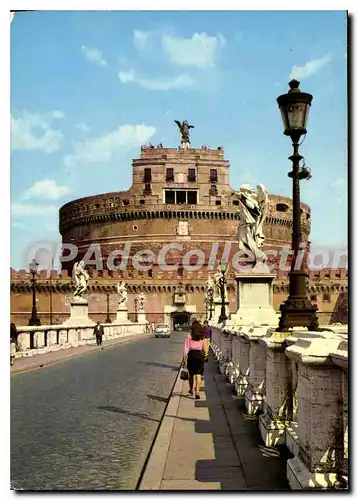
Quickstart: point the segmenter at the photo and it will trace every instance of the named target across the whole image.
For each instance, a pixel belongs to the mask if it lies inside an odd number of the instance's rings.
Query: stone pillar
[[[235,384],[236,381],[239,375],[239,351],[240,347],[238,334],[240,333],[236,330],[232,335],[232,373],[230,382]]]
[[[18,347],[19,351],[24,351],[30,349],[30,334],[26,332],[27,333],[20,333],[18,336]]]
[[[51,347],[55,345],[56,345],[57,341],[57,334],[56,330],[48,330],[47,333],[47,347]]]
[[[232,340],[232,336],[230,332],[226,331],[222,331],[221,333],[221,337],[222,349],[221,347],[222,354],[220,364],[220,370],[222,374],[227,374],[227,372],[228,366],[231,360],[231,356],[232,346],[231,344]]]
[[[341,341],[339,338],[314,338],[310,339],[300,339],[292,346],[286,349],[286,355],[298,365],[298,377],[297,396],[298,400],[297,421],[297,429],[299,444],[299,454],[287,462],[287,479],[292,489],[305,489],[312,488],[327,489],[334,488],[339,476],[338,463],[337,459],[339,448],[337,437],[337,420],[340,416],[340,399],[342,387],[342,372],[332,361],[330,354],[336,351]]]
[[[249,359],[250,344],[249,340],[243,336],[242,332],[238,334],[239,342],[239,374],[237,379],[235,383],[235,387],[238,396],[244,400],[245,396],[245,392],[248,384],[249,366],[250,358]]]
[[[267,332],[267,327],[251,328],[249,333],[243,333],[243,337],[248,340],[250,344],[249,351],[249,370],[248,385],[245,394],[245,404],[248,414],[254,415],[262,411],[263,405],[265,398],[265,387],[266,365],[266,345],[258,342],[260,338],[264,337]]]
[[[68,339],[69,343],[72,344],[77,344],[79,339],[78,340],[77,330],[73,328],[71,328],[70,330],[69,328]]]
[[[59,344],[61,345],[63,345],[67,344],[67,337],[68,339],[67,333],[68,331],[64,329],[61,329],[59,333]]]
[[[34,334],[34,345],[36,349],[39,349],[44,347],[44,330],[37,330]]]
[[[281,332],[271,331],[267,336],[258,340],[259,344],[263,345],[266,351],[266,382],[264,412],[259,418],[259,424],[261,436],[266,446],[273,446],[285,443],[285,423],[287,419],[288,408],[290,396],[289,391],[291,380],[290,366],[285,354],[286,344],[286,339],[292,334],[288,332]]]

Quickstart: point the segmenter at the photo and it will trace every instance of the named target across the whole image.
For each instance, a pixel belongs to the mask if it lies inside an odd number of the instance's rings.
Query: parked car
[[[164,324],[157,324],[154,331],[156,338],[163,337],[169,338],[171,335],[170,329],[168,325]]]

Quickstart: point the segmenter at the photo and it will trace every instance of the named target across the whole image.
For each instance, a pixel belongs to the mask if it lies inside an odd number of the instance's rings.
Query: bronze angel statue
[[[194,126],[189,124],[187,120],[185,120],[181,123],[180,121],[176,120],[173,121],[177,124],[181,134],[181,143],[182,145],[186,144],[190,144],[189,131],[190,128],[195,128]]]

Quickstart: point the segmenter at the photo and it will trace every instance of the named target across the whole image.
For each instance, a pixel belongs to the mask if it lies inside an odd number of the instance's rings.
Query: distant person
[[[104,329],[102,325],[101,326],[100,321],[97,321],[97,323],[94,329],[94,334],[96,338],[97,345],[100,346],[102,345],[102,338],[104,334]]]
[[[201,379],[204,373],[204,362],[207,355],[206,349],[207,343],[204,338],[202,325],[196,319],[191,326],[191,333],[186,337],[184,345],[184,362],[186,363],[189,374],[189,394],[193,395],[193,388],[195,392],[195,399],[200,399],[200,395],[199,395],[201,383]]]
[[[207,341],[207,347],[206,345],[207,351],[209,351],[209,347],[212,340],[212,329],[207,320],[205,320],[203,324],[203,333],[204,337]],[[207,363],[208,359],[208,356],[206,356],[205,360]]]
[[[16,325],[12,322],[10,325],[10,365],[14,365],[15,355],[17,350],[18,336]]]

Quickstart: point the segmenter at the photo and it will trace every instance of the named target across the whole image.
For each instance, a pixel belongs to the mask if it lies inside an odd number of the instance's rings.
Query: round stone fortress
[[[128,190],[102,194],[71,201],[60,208],[60,231],[63,243],[76,245],[78,253],[75,259],[63,263],[62,267],[70,273],[75,262],[92,253],[92,259],[100,255],[103,265],[103,271],[95,272],[96,276],[113,275],[112,269],[117,269],[114,274],[127,282],[129,292],[143,291],[147,294],[147,309],[159,313],[162,320],[169,321],[169,315],[178,314],[182,319],[187,315],[205,316],[205,283],[209,276],[215,273],[224,250],[231,255],[239,250],[236,237],[238,222],[238,201],[229,181],[229,162],[225,160],[223,148],[164,148],[160,146],[142,146],[139,158],[132,161],[132,185]],[[269,198],[269,210],[264,226],[265,243],[263,250],[280,250],[284,247],[291,248],[292,203],[290,198],[271,194]],[[310,220],[310,207],[301,203],[302,225],[302,239],[307,250],[309,246]],[[233,313],[236,309],[236,284],[234,280],[236,269],[228,268],[229,311]],[[179,289],[185,292],[185,302],[180,304],[175,303],[175,292]],[[157,265],[160,258],[169,266],[176,265],[169,270]],[[133,256],[142,250],[139,267]],[[199,263],[198,251],[204,254],[203,265]],[[97,246],[97,254],[91,250]],[[86,267],[91,272],[91,266]]]

